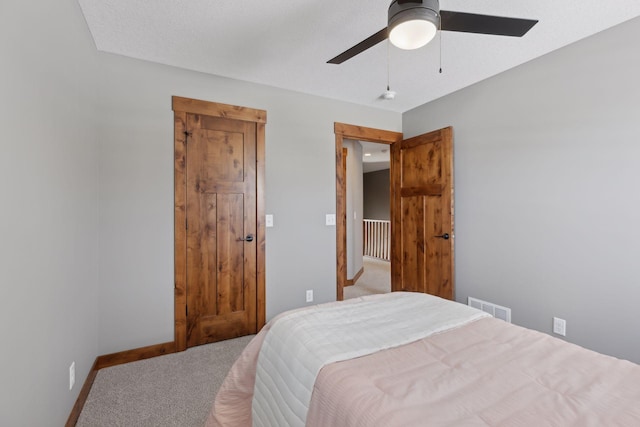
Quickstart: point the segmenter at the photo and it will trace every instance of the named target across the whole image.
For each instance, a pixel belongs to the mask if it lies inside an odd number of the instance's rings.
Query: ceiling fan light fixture
[[[431,22],[422,20],[413,20],[404,22],[393,28],[390,32],[390,40],[393,45],[404,50],[410,50],[417,49],[424,46],[432,40],[436,33],[436,27]]]
[[[389,39],[393,45],[401,49],[410,50],[419,48],[427,44],[434,38],[438,28],[439,18],[439,6],[437,0],[420,0],[416,1],[406,0],[394,0],[389,7],[388,16],[388,21]]]

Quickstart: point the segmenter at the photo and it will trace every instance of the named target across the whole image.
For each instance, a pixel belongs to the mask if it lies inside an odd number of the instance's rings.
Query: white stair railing
[[[390,248],[391,230],[390,221],[384,220],[379,220],[363,219],[364,233],[364,255],[367,256],[384,260],[390,261]]]

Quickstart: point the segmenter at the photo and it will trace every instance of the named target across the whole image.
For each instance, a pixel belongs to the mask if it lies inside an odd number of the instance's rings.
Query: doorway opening
[[[347,193],[347,159],[349,155],[349,141],[359,144],[355,147],[362,147],[362,143],[371,143],[388,146],[390,153],[391,145],[402,140],[402,133],[338,123],[334,123],[336,159],[336,240],[337,288],[336,297],[339,301],[345,298],[344,290],[348,283],[348,246],[347,242],[348,236],[348,223],[355,224],[360,224],[363,219],[362,212],[359,216],[356,209],[354,222],[354,209],[350,209],[348,220],[347,215],[348,208]],[[351,271],[353,280],[363,270]],[[361,155],[361,150],[356,149],[357,155]],[[364,227],[360,235],[364,235]],[[359,247],[361,254],[363,248]],[[386,192],[391,192],[389,187]]]
[[[347,224],[345,156],[343,150],[344,140],[352,140],[388,144],[391,152],[390,175],[391,223],[391,290],[427,293],[449,299],[454,299],[454,237],[453,130],[450,126],[404,140],[401,133],[335,123],[336,151],[336,216],[337,300],[344,300],[344,288],[347,283]]]
[[[387,293],[391,292],[391,248],[390,185],[390,146],[386,144],[351,140],[345,140],[343,152],[346,156],[346,176],[347,270],[347,279],[344,290],[344,300],[368,295]]]

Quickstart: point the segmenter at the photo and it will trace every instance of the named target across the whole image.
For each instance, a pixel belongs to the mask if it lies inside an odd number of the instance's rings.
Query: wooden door
[[[264,111],[182,98],[174,97],[175,125],[175,174],[176,197],[175,212],[176,274],[175,301],[176,349],[181,350],[193,346],[255,333],[264,325],[264,201],[264,125],[267,116]]]
[[[392,291],[410,291],[427,293],[450,299],[454,298],[453,157],[452,128],[446,128],[395,143],[391,150],[391,199],[392,233]]]
[[[187,125],[187,320],[188,326],[187,347],[256,333],[256,152],[255,123],[232,120],[204,115],[187,114]]]

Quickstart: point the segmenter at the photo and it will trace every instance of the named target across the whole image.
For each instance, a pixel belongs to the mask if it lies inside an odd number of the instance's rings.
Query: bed
[[[320,426],[363,427],[430,426],[640,426],[640,365],[597,353],[538,332],[497,320],[483,312],[464,305],[423,294],[396,292],[315,306],[284,313],[267,324],[245,349],[228,374],[216,397],[207,422],[207,427]]]

